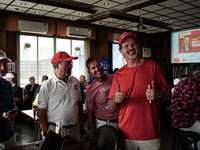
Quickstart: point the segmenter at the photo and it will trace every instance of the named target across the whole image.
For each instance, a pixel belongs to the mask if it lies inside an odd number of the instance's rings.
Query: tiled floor
[[[28,123],[23,123],[23,128],[19,134],[18,129],[16,129],[16,138],[19,146],[20,145],[21,145],[34,142],[34,123],[33,125],[29,125],[31,124],[27,122]],[[171,130],[165,127],[164,126],[161,130],[161,150],[171,150],[172,148],[172,146],[173,134]],[[91,140],[90,133],[90,132],[86,130],[86,134],[83,136],[81,136],[82,138],[82,142],[87,143],[85,144],[89,144],[90,138]],[[83,138],[84,137],[84,140]]]

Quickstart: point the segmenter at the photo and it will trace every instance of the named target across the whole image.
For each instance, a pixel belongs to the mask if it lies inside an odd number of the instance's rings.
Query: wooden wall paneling
[[[6,31],[6,52],[8,57],[13,61],[17,61],[17,54],[16,41],[16,37],[17,39],[16,34],[16,32]]]
[[[5,32],[5,14],[6,13],[2,12],[0,14],[0,49],[6,52],[6,47]]]
[[[108,37],[107,39],[108,35],[107,37],[108,34],[107,29],[104,27],[97,27],[96,30],[96,40],[91,40],[90,55],[92,57],[94,57],[100,59],[108,59]]]
[[[169,66],[171,65],[171,33],[169,32],[165,32],[163,33],[159,33],[155,34],[156,51],[155,60],[162,66],[160,67]]]

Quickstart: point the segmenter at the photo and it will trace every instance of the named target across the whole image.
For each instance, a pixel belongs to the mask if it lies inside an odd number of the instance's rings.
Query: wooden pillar
[[[97,27],[96,30],[96,40],[91,40],[90,55],[92,57],[94,57],[100,59],[108,59],[109,56],[108,55],[109,51],[108,53],[108,33],[106,28],[104,27]]]
[[[0,49],[6,52],[6,45],[5,30],[5,13],[2,11],[0,11]]]

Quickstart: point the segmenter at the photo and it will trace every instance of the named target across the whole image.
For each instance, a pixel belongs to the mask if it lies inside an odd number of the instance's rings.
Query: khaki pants
[[[142,141],[134,140],[125,139],[121,139],[121,150],[138,150],[138,147],[141,150],[159,150],[160,148],[160,137],[159,139],[149,140]]]
[[[1,143],[0,144],[0,150],[6,148],[8,148],[17,146],[16,137],[14,132],[13,136],[12,136],[7,140]]]
[[[80,129],[79,122],[77,122],[76,125],[71,128],[67,129],[68,128],[62,128],[61,131],[61,136],[67,136],[68,135],[79,141],[80,141]],[[56,128],[55,130],[55,126],[49,125],[48,128],[48,132],[50,129],[55,132]]]

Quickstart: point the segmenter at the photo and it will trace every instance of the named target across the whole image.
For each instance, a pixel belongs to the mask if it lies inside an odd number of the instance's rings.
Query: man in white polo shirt
[[[77,57],[70,57],[66,52],[63,51],[56,53],[51,61],[55,70],[55,75],[50,79],[43,83],[41,87],[39,96],[38,105],[39,111],[38,111],[40,123],[42,127],[44,137],[47,135],[47,131],[51,130],[56,131],[56,123],[59,122],[61,123],[61,135],[64,136],[69,135],[78,140],[80,140],[80,123],[83,129],[83,110],[81,92],[80,85],[77,79],[71,75],[72,64],[72,60],[79,58]]]

